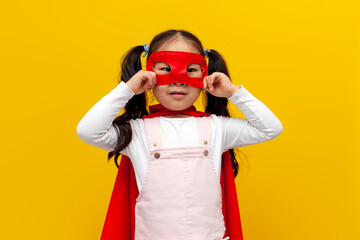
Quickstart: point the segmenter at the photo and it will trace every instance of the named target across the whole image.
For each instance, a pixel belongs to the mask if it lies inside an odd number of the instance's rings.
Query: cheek
[[[158,92],[156,87],[153,87],[153,90],[152,88],[154,96],[157,98],[158,96]]]
[[[199,97],[201,90],[202,89],[197,89],[199,88],[195,89],[191,92],[191,94],[193,99],[195,100]]]
[[[161,99],[163,95],[163,91],[164,92],[161,87],[162,86],[154,86],[153,89],[154,96],[158,99],[160,98]]]

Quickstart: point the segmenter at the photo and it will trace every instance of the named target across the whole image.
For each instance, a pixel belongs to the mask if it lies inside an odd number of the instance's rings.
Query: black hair
[[[124,113],[114,119],[112,123],[117,131],[118,139],[116,146],[113,151],[108,153],[108,161],[114,156],[114,160],[117,167],[119,168],[117,159],[121,155],[121,151],[128,146],[132,139],[132,132],[129,120],[140,118],[149,114],[146,107],[147,105],[147,99],[144,91],[143,93],[133,96],[124,107]],[[163,32],[155,36],[150,43],[147,58],[161,46],[165,43],[175,40],[180,37],[188,41],[204,56],[204,53],[202,44],[197,37],[188,31],[171,29]],[[144,51],[144,45],[139,45],[132,48],[124,54],[121,60],[121,65],[120,80],[126,82],[135,74],[142,69],[141,62],[141,56]],[[217,115],[218,116],[231,117],[227,107],[228,99],[221,97],[217,97],[206,92],[205,103],[205,112]],[[208,75],[210,75],[214,72],[221,72],[225,74],[230,78],[226,63],[220,53],[213,49],[209,49],[207,55],[209,60],[208,65]],[[235,156],[234,149],[230,149],[231,160],[234,178],[237,176],[239,169],[239,165]]]

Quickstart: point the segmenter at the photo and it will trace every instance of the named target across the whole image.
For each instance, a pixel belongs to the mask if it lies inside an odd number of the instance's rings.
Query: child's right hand
[[[131,77],[126,83],[130,88],[136,95],[143,93],[146,89],[151,89],[155,86],[156,82],[156,76],[155,72],[144,70],[139,70],[136,74]]]

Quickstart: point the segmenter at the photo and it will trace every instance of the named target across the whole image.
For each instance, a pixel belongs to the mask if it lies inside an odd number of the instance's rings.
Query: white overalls
[[[225,230],[224,218],[222,212],[222,192],[220,182],[216,172],[212,156],[211,139],[211,119],[208,117],[196,117],[199,134],[199,146],[177,147],[167,148],[163,148],[160,132],[159,117],[144,119],[145,126],[150,154],[150,158],[145,178],[142,187],[136,200],[135,211],[135,240],[222,240],[224,236]]]

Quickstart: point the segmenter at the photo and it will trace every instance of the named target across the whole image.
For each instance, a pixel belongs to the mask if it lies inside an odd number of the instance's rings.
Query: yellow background
[[[99,240],[117,170],[112,160],[107,162],[107,152],[83,142],[76,134],[76,125],[90,108],[117,85],[120,57],[131,47],[149,42],[156,34],[172,28],[188,30],[198,36],[206,48],[215,49],[223,54],[228,64],[233,82],[242,85],[271,109],[282,122],[284,129],[280,136],[270,141],[241,148],[244,163],[236,180],[244,236],[244,240],[360,240],[359,88],[359,75],[359,8],[354,0],[333,0],[185,1],[104,1],[96,0],[28,1],[0,0],[1,41],[1,113],[1,239],[68,239]],[[243,117],[233,105],[234,116]]]

